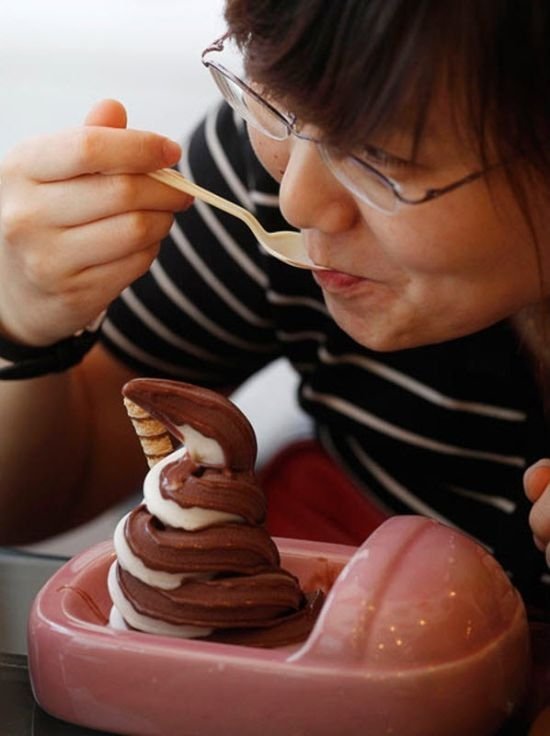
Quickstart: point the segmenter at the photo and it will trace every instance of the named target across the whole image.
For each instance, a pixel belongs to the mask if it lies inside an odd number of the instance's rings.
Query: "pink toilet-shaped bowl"
[[[110,604],[105,578],[114,553],[109,542],[99,545],[73,559],[52,577],[36,598],[29,620],[29,664],[34,695],[43,708],[58,718],[114,733],[141,735],[215,736],[224,733],[245,736],[356,736],[489,736],[495,733],[525,696],[530,666],[528,625],[522,600],[493,556],[464,534],[421,516],[405,516],[388,519],[359,548],[277,539],[283,565],[299,577],[305,591],[323,586],[329,593],[309,638],[299,647],[269,650],[116,631],[106,625]]]

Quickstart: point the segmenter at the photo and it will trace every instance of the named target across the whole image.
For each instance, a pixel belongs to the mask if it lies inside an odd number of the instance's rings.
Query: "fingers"
[[[88,268],[70,280],[62,293],[45,293],[41,290],[38,306],[41,314],[46,313],[52,325],[61,325],[64,332],[57,335],[54,331],[50,336],[47,329],[48,323],[35,327],[35,334],[31,328],[26,331],[30,337],[29,344],[46,345],[67,334],[72,334],[97,315],[122,292],[127,285],[145,273],[158,254],[160,243],[155,243],[123,257],[117,261],[111,261],[100,266]],[[35,318],[34,323],[40,321]],[[32,306],[34,301],[29,300]]]
[[[158,252],[160,240],[168,233],[173,217],[172,213],[143,211],[128,213],[59,232],[56,237],[50,236],[47,248],[39,245],[28,248],[6,249],[0,262],[0,272],[13,275],[2,283],[0,291],[0,311],[7,330],[23,343],[31,345],[45,345],[50,344],[80,329],[104,309],[130,283],[145,272]]]
[[[546,552],[547,563],[550,564],[550,459],[545,459],[540,460],[525,471],[524,478],[524,487],[526,495],[533,504],[529,517],[529,523],[533,534],[534,542],[538,549]]]
[[[117,262],[135,253],[152,247],[157,248],[158,244],[167,234],[173,222],[173,213],[134,210],[126,213],[95,221],[88,224],[64,231],[57,246],[64,255],[63,266],[65,273],[56,273],[55,278],[60,281],[84,270],[113,262]],[[90,242],[96,244],[92,250],[89,246]],[[100,279],[98,274],[97,278],[98,284]]]
[[[101,265],[92,267],[85,270],[79,275],[79,293],[92,294],[103,303],[107,305],[131,283],[148,271],[152,263],[157,256],[160,248],[160,241],[153,244],[125,255],[117,260],[112,260]]]
[[[144,173],[175,164],[181,156],[181,147],[176,142],[152,132],[95,126],[86,126],[34,139],[16,147],[4,160],[2,178],[29,178],[37,182],[50,182],[73,178],[86,174]]]
[[[28,286],[34,291],[47,295],[73,293],[76,288],[80,288],[79,276],[82,271],[114,261],[118,261],[135,253],[157,245],[167,235],[173,220],[173,214],[165,211],[155,212],[144,210],[132,211],[70,228],[61,229],[51,238],[47,250],[39,244],[24,250],[20,248],[15,251],[18,258],[17,271],[23,274]],[[96,287],[102,287],[99,274],[96,280]]]
[[[529,515],[529,522],[534,538],[536,546],[542,551],[549,545],[550,541],[550,489],[547,489],[533,506]]]
[[[124,213],[141,210],[175,212],[184,210],[193,202],[192,197],[175,189],[166,187],[145,175],[131,175],[125,174],[106,176],[101,175],[84,175],[68,181],[53,182],[42,186],[41,195],[34,208],[33,216],[44,221],[48,220],[52,226],[63,228],[72,227]]]
[[[544,458],[530,466],[525,472],[523,479],[525,493],[530,501],[534,502],[538,499],[545,489],[550,483],[550,459]]]

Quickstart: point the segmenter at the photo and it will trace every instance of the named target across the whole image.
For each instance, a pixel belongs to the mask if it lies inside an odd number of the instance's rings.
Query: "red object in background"
[[[280,452],[257,473],[268,500],[267,530],[273,536],[359,546],[388,516],[362,493],[315,441],[305,440],[291,445]]]

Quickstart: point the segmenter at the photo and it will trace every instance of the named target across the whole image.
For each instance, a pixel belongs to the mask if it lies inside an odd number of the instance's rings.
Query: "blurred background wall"
[[[223,29],[223,0],[4,0],[0,5],[0,158],[18,141],[25,137],[79,124],[92,103],[105,97],[116,97],[127,105],[130,126],[154,130],[181,140],[217,96],[213,83],[200,61],[200,53]]]

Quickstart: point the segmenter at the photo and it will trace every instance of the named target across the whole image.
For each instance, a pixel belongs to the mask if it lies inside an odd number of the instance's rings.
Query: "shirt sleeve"
[[[265,265],[266,258],[247,226],[237,219],[197,200],[187,212],[178,214],[168,238],[162,243],[159,255],[147,273],[126,289],[110,307],[102,331],[102,343],[120,360],[142,374],[175,378],[213,387],[236,386],[280,354],[270,307],[266,297],[268,278]],[[236,121],[230,108],[225,104],[212,111],[191,135],[181,167],[182,173],[208,188],[250,210],[255,210],[256,162],[243,125]],[[271,192],[263,192],[262,196],[276,196],[277,186],[273,180]],[[267,186],[264,172],[262,187]]]

